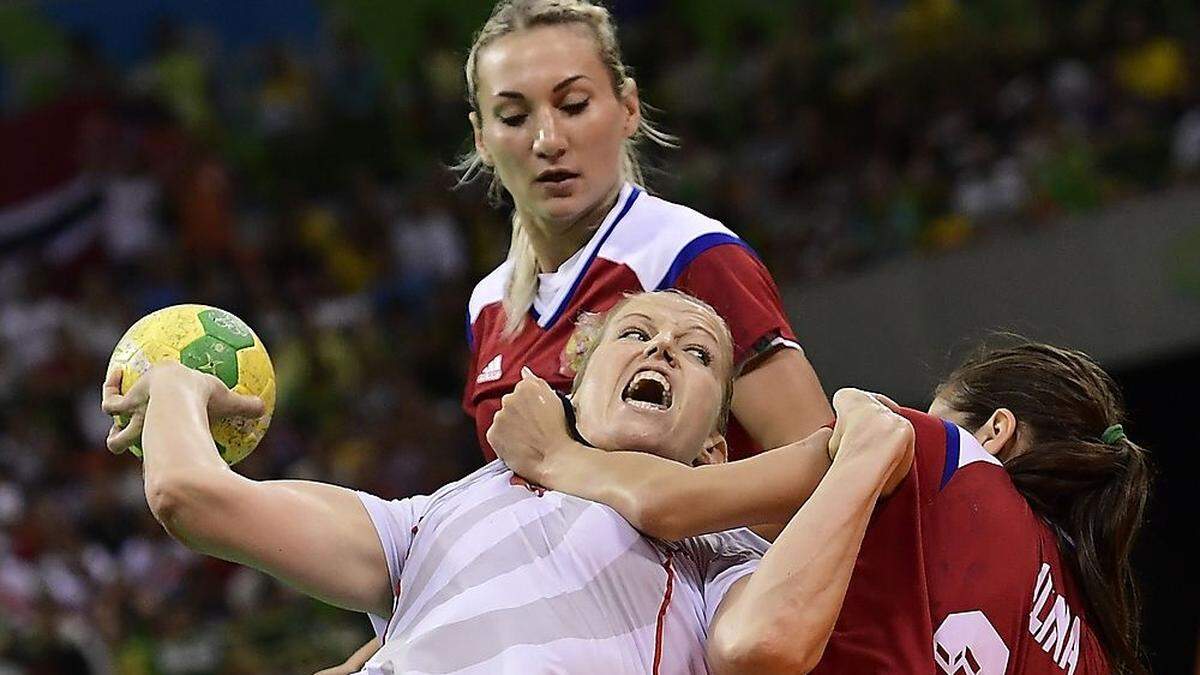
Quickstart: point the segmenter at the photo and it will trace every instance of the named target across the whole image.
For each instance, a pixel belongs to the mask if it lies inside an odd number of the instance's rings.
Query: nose
[[[533,144],[533,151],[540,158],[550,160],[557,160],[566,152],[566,140],[558,131],[556,121],[551,113],[543,113],[539,118],[539,122]]]
[[[673,336],[669,331],[665,331],[654,336],[646,345],[644,352],[645,358],[660,358],[666,362],[669,366],[674,366],[676,362],[676,357],[673,346],[674,343]]]

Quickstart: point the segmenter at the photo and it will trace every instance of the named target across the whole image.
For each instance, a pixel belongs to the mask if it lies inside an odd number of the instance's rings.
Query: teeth
[[[632,377],[622,394],[622,399],[631,405],[642,409],[660,411],[672,407],[672,396],[670,383],[666,376],[649,368],[638,372]],[[644,400],[649,398],[654,400]]]
[[[628,400],[627,404],[634,407],[646,410],[659,411],[664,410],[664,407],[653,403],[635,400]]]
[[[669,380],[659,372],[647,370],[639,372],[635,375],[631,382],[632,384],[636,384],[642,381],[648,380],[658,382],[663,388],[664,393],[670,393],[671,389]]]

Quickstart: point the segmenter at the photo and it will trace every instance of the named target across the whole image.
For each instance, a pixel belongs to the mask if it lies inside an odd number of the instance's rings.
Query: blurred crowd
[[[285,673],[340,661],[368,636],[365,618],[312,603],[254,572],[190,554],[166,536],[145,507],[138,461],[103,451],[110,420],[99,411],[99,388],[111,350],[123,330],[148,310],[192,300],[231,309],[255,327],[272,353],[280,386],[277,414],[263,444],[238,470],[256,478],[311,477],[395,497],[431,490],[481,462],[471,426],[458,407],[465,359],[464,313],[472,283],[503,258],[508,236],[504,208],[487,205],[481,184],[458,189],[447,167],[468,141],[461,63],[488,2],[431,2],[411,58],[390,49],[346,3],[330,2],[312,43],[263,42],[226,49],[213,28],[164,18],[153,25],[152,48],[134,64],[117,64],[86,34],[69,35],[42,59],[0,61],[0,102],[6,119],[69,119],[78,138],[79,174],[96,196],[77,219],[3,244],[0,254],[0,673]],[[651,188],[726,222],[753,243],[784,288],[847,274],[895,256],[936,254],[981,238],[1018,232],[1200,176],[1200,12],[1186,3],[875,1],[851,3],[646,2],[616,2],[625,55],[660,123],[681,140],[678,150],[652,152]]]

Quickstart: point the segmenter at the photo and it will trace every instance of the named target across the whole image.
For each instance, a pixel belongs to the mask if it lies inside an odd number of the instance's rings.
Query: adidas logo
[[[481,383],[493,382],[501,378],[502,372],[502,355],[498,354],[490,361],[486,364],[477,377],[476,382]]]

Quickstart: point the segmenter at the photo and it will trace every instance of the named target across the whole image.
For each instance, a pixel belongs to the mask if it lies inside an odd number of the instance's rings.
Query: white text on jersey
[[[1080,646],[1080,624],[1079,617],[1071,611],[1064,596],[1054,591],[1050,565],[1043,562],[1038,575],[1032,608],[1029,615],[1029,630],[1034,639],[1044,651],[1051,655],[1058,667],[1064,669],[1069,675],[1073,675],[1078,661]]]

